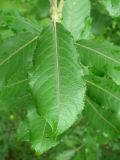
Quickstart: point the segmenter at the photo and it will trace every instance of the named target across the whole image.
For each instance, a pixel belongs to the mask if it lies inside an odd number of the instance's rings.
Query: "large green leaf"
[[[112,81],[110,79],[108,80],[104,78],[95,77],[91,76],[87,76],[86,79],[88,90],[87,95],[88,93],[89,97],[93,100],[92,102],[89,98],[85,99],[87,100],[87,106],[85,109],[85,114],[89,123],[91,124],[91,127],[95,128],[97,133],[95,134],[102,134],[103,138],[108,138],[108,139],[112,137],[119,137],[120,131],[119,127],[120,125],[120,87],[119,87]]]
[[[104,75],[105,74],[110,77],[119,85],[120,85],[120,47],[116,46],[111,43],[107,41],[102,42],[100,41],[81,41],[76,43],[76,46],[80,56],[81,61],[84,65],[88,66],[90,70],[96,74],[100,75]]]
[[[63,12],[63,19],[62,23],[65,27],[66,29],[70,31],[75,39],[76,40],[83,38],[82,36],[83,32],[84,34],[85,28],[88,24],[89,18],[87,17],[90,17],[90,1],[88,0],[82,0],[84,1],[78,0],[66,0],[64,5]]]
[[[32,92],[37,104],[37,108],[40,115],[45,118],[52,128],[54,135],[58,135],[62,133],[72,125],[76,121],[78,116],[81,112],[83,108],[84,103],[84,99],[85,87],[82,77],[81,69],[77,61],[77,53],[75,48],[73,44],[73,41],[69,33],[59,24],[51,24],[46,28],[45,28],[41,35],[40,39],[38,43],[38,47],[34,58],[35,64],[30,74],[30,85]]]
[[[108,11],[111,16],[116,17],[120,17],[120,0],[99,0],[100,3],[105,6],[106,10]]]

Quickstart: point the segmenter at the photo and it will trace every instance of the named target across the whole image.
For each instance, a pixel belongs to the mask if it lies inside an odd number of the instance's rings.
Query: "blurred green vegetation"
[[[59,160],[59,154],[61,154],[67,150],[72,150],[73,145],[77,148],[76,152],[79,158],[79,148],[81,155],[81,160],[95,160],[99,159],[104,160],[120,160],[120,140],[111,140],[109,144],[101,145],[96,144],[96,148],[91,147],[93,143],[95,143],[93,138],[91,134],[86,132],[86,128],[82,124],[75,130],[71,128],[60,144],[41,157],[31,149],[29,143],[25,142],[19,142],[17,138],[17,129],[21,120],[21,119],[25,118],[26,113],[26,109],[22,105],[19,109],[14,106],[10,108],[5,107],[0,109],[0,160],[55,160]],[[49,20],[49,10],[50,4],[47,2],[50,0],[0,0],[0,15],[1,17],[3,12],[9,15],[11,14],[16,15],[20,18],[23,16],[30,19],[33,23],[34,20],[34,27],[38,28],[42,25],[46,25]],[[92,35],[97,39],[107,39],[116,44],[120,46],[120,18],[111,18],[108,14],[102,7],[103,6],[98,6],[97,0],[91,0],[92,4],[92,9],[91,13],[92,19]],[[23,28],[20,28],[23,24],[19,24],[19,29],[20,30],[16,31],[18,26],[9,28],[3,24],[1,18],[0,27],[0,38],[3,39],[12,35],[17,32],[23,31]],[[83,141],[89,143],[90,147],[89,146],[88,151],[82,144]],[[88,139],[83,139],[84,134],[88,134]],[[10,25],[9,18],[5,21]],[[97,152],[98,158],[94,158]],[[85,152],[88,155],[85,158]],[[79,142],[80,146],[76,143]],[[60,159],[63,160],[68,160],[66,159]],[[75,159],[72,160],[77,160],[77,158]],[[82,122],[85,123],[87,122]],[[12,32],[11,29],[12,28]]]

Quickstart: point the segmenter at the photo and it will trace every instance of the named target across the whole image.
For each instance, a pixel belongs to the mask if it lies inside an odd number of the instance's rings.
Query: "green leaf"
[[[16,80],[17,79],[12,79],[13,77],[11,79],[11,83],[12,84],[8,85],[6,83],[4,87],[1,86],[0,91],[0,104],[1,108],[6,108],[10,110],[14,110],[15,108],[17,109],[19,107],[23,106],[27,106],[28,101],[29,97],[30,93],[29,95],[28,88],[28,82],[27,75],[22,72],[18,72],[13,76],[16,76],[20,78]]]
[[[75,40],[77,40],[83,38],[82,35],[87,24],[89,20],[90,14],[90,1],[88,0],[82,0],[84,1],[78,0],[74,0],[76,1],[70,0],[66,0],[64,5],[63,12],[63,19],[62,23],[66,29],[70,31],[72,34]]]
[[[38,37],[34,35],[32,35],[28,33],[23,33],[25,34],[20,34],[7,39],[1,42],[0,46],[1,50],[0,59],[0,102],[1,106],[7,107],[8,106],[10,108],[15,106],[15,108],[19,104],[24,101],[23,105],[24,104],[29,95],[27,90],[28,86],[27,75],[27,71],[31,68],[33,64],[32,60],[34,51],[36,47],[36,41]]]
[[[120,0],[99,0],[100,3],[105,6],[106,9],[112,17],[120,17]]]
[[[86,66],[90,67],[89,68],[94,74],[103,75],[105,74],[113,79],[116,83],[116,84],[120,85],[120,47],[116,46],[111,43],[107,41],[102,41],[104,42],[98,41],[81,41],[76,43],[76,46],[79,53],[81,62]]]
[[[108,108],[111,109],[118,114],[119,113],[120,105],[120,87],[115,84],[112,80],[104,78],[102,78],[95,76],[87,76],[85,80],[87,84],[88,88],[88,93],[91,98],[94,97],[95,101],[96,99],[98,103],[103,105],[103,106]],[[118,117],[119,119],[119,114]],[[106,98],[107,97],[109,98]]]
[[[0,80],[0,86],[2,85],[2,81],[4,81],[4,83],[8,83],[8,79],[13,76],[16,72],[21,71],[21,70],[24,71],[28,69],[32,66],[32,59],[34,50],[36,46],[36,41],[38,37],[34,35],[32,35],[28,33],[24,33],[16,36],[11,37],[7,39],[2,42],[1,42],[0,46],[1,50],[0,59],[0,75],[1,73]]]
[[[109,140],[113,138],[119,138],[120,132],[118,127],[117,129],[118,125],[118,122],[117,124],[116,119],[114,120],[115,115],[111,113],[111,110],[106,110],[105,111],[104,106],[101,106],[96,103],[88,98],[87,97],[87,102],[86,102],[87,104],[84,111],[85,118],[85,121],[89,122],[88,123],[89,129],[87,130],[90,130],[95,137],[96,141],[97,141],[101,144],[108,143]]]
[[[52,128],[54,137],[62,133],[72,125],[76,121],[78,116],[81,112],[83,108],[84,104],[84,100],[85,86],[82,77],[81,69],[77,61],[77,53],[75,48],[73,44],[73,41],[69,33],[59,24],[52,24],[43,30],[40,39],[38,43],[38,47],[34,58],[35,64],[33,70],[30,74],[30,85],[32,92],[37,104],[37,109],[40,115],[46,119],[46,120]]]
[[[27,118],[28,116],[28,128],[30,137],[30,141],[32,145],[32,148],[36,150],[35,151],[39,154],[41,154],[45,152],[51,148],[52,147],[53,147],[58,144],[58,140],[55,138],[50,137],[51,132],[51,128],[47,122],[40,116],[37,113],[35,109],[35,106],[32,106],[34,107],[30,110],[29,110],[28,114]]]
[[[21,16],[18,12],[14,12],[9,10],[0,10],[0,20],[1,18],[0,24],[0,28],[1,32],[0,35],[4,38],[5,36],[5,38],[9,36],[9,34],[13,35],[22,33],[27,32],[29,32],[35,34],[41,32],[42,28],[42,27],[37,21],[33,20],[29,20]]]
[[[18,129],[18,138],[19,140],[28,141],[31,143],[32,147],[36,152],[39,156],[51,148],[57,145],[59,141],[58,138],[54,138],[50,136],[51,134],[51,128],[47,122],[39,115],[37,114],[35,105],[33,100],[31,96],[30,95],[28,103],[29,107],[28,108],[28,112],[27,116],[25,120],[23,120]]]
[[[88,96],[94,101],[91,101],[88,97],[87,100],[87,106],[85,109],[85,115],[87,118],[88,123],[91,123],[91,126],[96,129],[99,130],[99,134],[102,134],[103,137],[108,138],[115,137],[119,137],[120,132],[119,128],[120,124],[120,87],[117,86],[113,81],[105,79],[106,78],[101,78],[93,76],[87,76],[86,79],[87,86],[88,88],[88,93],[87,91]]]

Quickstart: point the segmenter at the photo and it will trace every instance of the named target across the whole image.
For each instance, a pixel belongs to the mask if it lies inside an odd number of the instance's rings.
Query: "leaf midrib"
[[[55,30],[54,34],[55,46],[55,53],[56,67],[55,65],[56,69],[56,87],[57,101],[57,107],[58,117],[58,121],[56,129],[56,132],[58,127],[59,122],[60,108],[60,77],[59,62],[59,58],[58,45],[57,30],[57,25],[55,21],[54,23],[54,32]]]

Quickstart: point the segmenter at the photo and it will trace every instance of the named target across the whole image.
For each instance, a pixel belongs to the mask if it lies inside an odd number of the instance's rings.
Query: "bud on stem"
[[[59,5],[57,5],[57,0],[50,0],[51,8],[50,9],[51,17],[54,23],[55,22],[61,22],[62,16],[62,11],[64,3],[64,0],[60,0]]]

